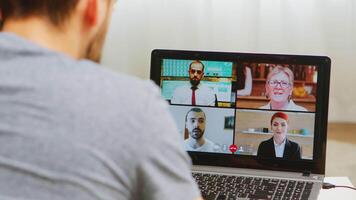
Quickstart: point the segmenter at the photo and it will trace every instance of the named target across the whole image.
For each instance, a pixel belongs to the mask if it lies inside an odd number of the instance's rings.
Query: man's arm
[[[179,87],[175,89],[173,93],[172,97],[170,101],[172,104],[179,104],[180,103],[179,99],[179,95],[180,96],[178,91]]]

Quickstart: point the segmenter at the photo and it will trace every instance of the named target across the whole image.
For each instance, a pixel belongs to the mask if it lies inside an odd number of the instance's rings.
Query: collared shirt
[[[277,144],[273,139],[274,144],[275,152],[276,157],[282,158],[284,154],[285,147],[286,141],[286,139],[284,139],[284,140],[281,144]]]
[[[195,149],[190,146],[188,140],[184,140],[185,148],[187,151],[191,151],[208,152],[217,152],[214,149],[215,144],[211,141],[206,138],[205,139],[205,143],[201,146],[197,148],[195,148]]]
[[[285,110],[300,111],[308,111],[307,109],[294,103],[294,101],[292,100],[290,100],[286,108],[282,109]],[[262,109],[272,109],[271,106],[270,101],[269,103],[261,107],[258,108]]]
[[[215,106],[216,95],[213,89],[200,83],[195,91],[195,99],[196,105],[213,106]],[[172,104],[177,104],[192,105],[192,90],[190,85],[188,86],[181,86],[175,89],[171,101]]]

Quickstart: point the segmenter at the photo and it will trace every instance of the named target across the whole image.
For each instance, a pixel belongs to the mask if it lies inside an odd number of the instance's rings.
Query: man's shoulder
[[[104,81],[102,82],[109,81],[117,83],[123,83],[127,82],[132,83],[133,87],[137,84],[147,84],[147,82],[137,77],[130,75],[114,71],[111,70],[104,66],[94,62],[87,60],[80,60],[82,61],[75,62],[73,63],[74,67],[78,67],[78,71],[82,74],[85,73],[84,76],[93,76],[99,78],[107,78],[101,81]]]
[[[101,116],[100,120],[113,124],[114,121],[119,124],[124,124],[135,117],[142,121],[153,116],[152,112],[146,112],[148,102],[153,107],[158,107],[162,105],[159,90],[151,81],[112,71],[111,70],[93,62],[85,60],[78,61],[58,56],[56,59],[60,60],[61,65],[52,66],[48,66],[48,69],[41,67],[42,71],[36,70],[37,76],[39,80],[34,87],[39,89],[39,95],[46,95],[52,91],[56,91],[55,97],[51,103],[55,105],[61,105],[55,110],[59,109],[65,112],[72,113],[76,116]],[[116,116],[128,116],[116,119]],[[49,62],[54,63],[54,61]]]
[[[215,143],[210,140],[206,138],[205,139],[205,144],[203,145],[201,150],[204,151],[211,152],[215,152]]]
[[[210,87],[205,84],[200,84],[198,88],[198,89],[207,91],[211,92],[214,92],[214,90]]]
[[[125,74],[113,71],[103,66],[93,62],[85,60],[72,63],[73,67],[71,74],[73,75],[71,81],[82,81],[82,87],[84,87],[89,91],[95,91],[104,96],[111,98],[131,98],[131,101],[139,101],[147,96],[157,95],[159,92],[158,87],[154,85],[152,81],[140,79],[140,78]]]
[[[205,141],[207,145],[213,146],[216,144],[210,140],[206,138],[205,137]]]
[[[183,142],[185,150],[188,151],[193,151],[193,149],[189,144],[188,138],[187,140],[186,138]]]
[[[188,91],[189,91],[191,90],[191,86],[187,85],[182,85],[180,86],[179,86],[175,88],[175,92]]]

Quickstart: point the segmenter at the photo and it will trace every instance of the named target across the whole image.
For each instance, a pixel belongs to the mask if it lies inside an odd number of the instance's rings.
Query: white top
[[[286,141],[285,139],[279,146],[276,142],[275,144],[275,140],[274,143],[275,153],[276,157],[282,158],[283,157]]]
[[[290,100],[286,108],[282,109],[285,110],[300,111],[308,111],[307,109],[301,106],[297,105],[292,101],[294,100]],[[269,103],[261,107],[258,108],[260,109],[271,109],[271,104]]]
[[[201,146],[195,149],[190,146],[188,142],[188,140],[184,140],[185,148],[187,151],[191,151],[208,152],[215,152],[214,149],[215,144],[211,141],[206,138],[205,139],[205,143]]]
[[[199,84],[198,87],[195,92],[196,105],[213,106],[215,106],[215,99],[216,99],[214,90],[202,84]],[[172,104],[182,104],[191,105],[192,103],[192,90],[190,85],[188,86],[181,86],[176,88],[173,94],[171,101]]]

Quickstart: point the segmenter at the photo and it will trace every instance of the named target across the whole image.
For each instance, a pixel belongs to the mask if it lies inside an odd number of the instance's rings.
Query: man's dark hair
[[[190,112],[202,112],[204,114],[204,118],[206,118],[204,111],[200,108],[196,107],[192,108],[187,112],[187,113],[185,117],[185,121],[187,121],[187,117]]]
[[[190,63],[189,67],[189,71],[191,69],[191,65],[195,63],[197,63],[201,64],[203,68],[202,67],[203,72],[205,67],[204,65],[201,61],[197,60],[194,60],[194,61]],[[1,1],[2,0],[0,0],[0,1]]]
[[[79,0],[0,0],[0,9],[2,12],[2,21],[5,22],[7,18],[12,18],[19,19],[31,16],[36,16],[47,17],[53,24],[58,25],[62,24],[65,19],[70,15],[75,8]]]

